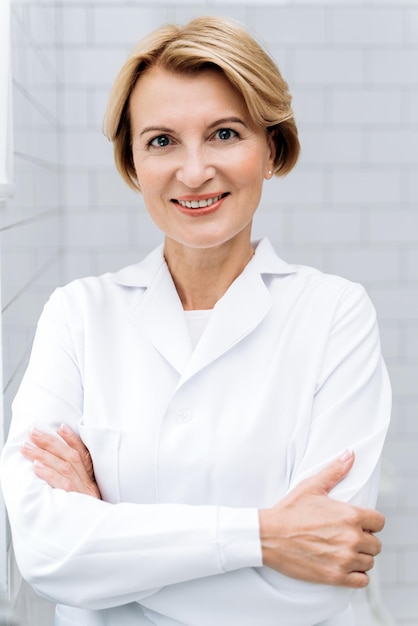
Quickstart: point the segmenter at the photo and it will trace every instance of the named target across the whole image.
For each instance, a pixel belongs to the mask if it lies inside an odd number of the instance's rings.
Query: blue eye
[[[169,145],[170,144],[170,140],[168,136],[166,135],[160,135],[151,140],[149,145],[155,147],[165,147]]]
[[[227,141],[239,135],[238,134],[237,132],[231,129],[227,128],[223,128],[218,130],[216,134],[217,138],[218,138],[223,141]]]

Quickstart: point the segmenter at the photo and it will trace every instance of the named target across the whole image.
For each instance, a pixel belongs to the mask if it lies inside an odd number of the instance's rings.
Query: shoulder
[[[301,264],[287,264],[288,272],[272,273],[263,277],[270,292],[275,308],[288,310],[289,314],[296,315],[311,322],[315,320],[320,323],[331,324],[339,317],[353,314],[360,318],[374,320],[376,316],[374,306],[364,286],[347,278],[327,272],[317,268]]]
[[[254,267],[262,277],[269,291],[276,306],[280,308],[284,307],[294,311],[297,310],[309,318],[310,312],[318,316],[331,317],[336,309],[344,310],[345,308],[362,307],[374,314],[373,306],[363,285],[347,278],[324,271],[307,265],[290,263],[280,258],[268,239],[264,238],[257,243]]]
[[[161,269],[166,266],[160,245],[141,261],[123,268],[115,272],[107,272],[97,276],[88,276],[76,279],[63,286],[57,288],[50,298],[50,302],[60,301],[70,308],[83,308],[83,306],[92,306],[96,307],[113,306],[128,301],[144,292],[154,279]]]
[[[341,276],[336,275],[311,266],[289,262],[280,257],[267,238],[263,238],[257,244],[254,268],[260,273],[267,284],[276,288],[280,287],[296,293],[302,293],[306,296],[318,294],[327,294],[331,297],[336,297],[340,294],[347,292],[364,293],[364,288],[359,284]]]
[[[91,312],[101,312],[105,314],[118,307],[124,302],[129,301],[134,295],[133,291],[114,282],[111,274],[105,274],[100,276],[90,276],[76,279],[65,285],[55,289],[45,306],[44,310],[46,313],[51,312],[55,312],[70,319],[81,316],[84,317]],[[134,292],[138,293],[138,289]]]
[[[319,314],[330,316],[335,315],[343,315],[351,311],[375,317],[375,311],[374,306],[364,286],[347,278],[322,271],[318,269],[306,266],[298,266],[297,271],[294,276],[295,289],[305,306],[309,309],[315,310]]]
[[[294,265],[296,271],[292,276],[295,283],[299,288],[309,294],[317,294],[322,296],[329,295],[329,297],[338,298],[341,296],[353,294],[362,295],[366,293],[363,285],[353,281],[346,277],[334,274],[312,267],[304,265]]]
[[[290,298],[300,299],[306,302],[315,302],[328,306],[333,302],[352,299],[369,300],[363,285],[348,278],[327,272],[311,266],[300,264],[290,264],[286,263],[287,271],[275,272],[263,276],[274,296],[283,297],[283,293]],[[285,264],[282,259],[280,263]]]

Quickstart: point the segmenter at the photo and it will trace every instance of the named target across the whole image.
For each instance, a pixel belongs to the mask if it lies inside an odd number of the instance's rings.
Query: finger
[[[365,513],[363,521],[363,529],[370,533],[379,532],[383,530],[385,523],[385,516],[380,512],[375,510],[369,509],[364,509]]]
[[[369,533],[364,533],[364,538],[362,542],[359,546],[358,552],[362,553],[374,556],[374,557],[380,554],[382,548],[382,544],[380,540]]]
[[[97,484],[94,479],[89,478],[85,479],[81,478],[74,469],[71,464],[58,458],[39,448],[25,444],[21,449],[26,458],[33,461],[34,474],[46,482],[53,488],[63,489],[68,492],[76,492],[85,494],[96,498],[101,499],[100,491]]]
[[[53,468],[45,465],[40,460],[35,460],[33,465],[35,474],[40,478],[49,484],[52,488],[56,488],[64,490],[68,492],[74,491],[78,491],[77,485],[77,481],[74,482],[71,478],[64,476],[62,473],[58,472]]]
[[[346,580],[343,586],[355,589],[359,589],[364,588],[369,584],[369,577],[367,573],[359,571],[360,572],[352,572],[348,575]]]
[[[359,572],[366,572],[371,570],[374,566],[375,560],[373,556],[369,554],[359,554],[357,557],[356,562],[352,570]]]
[[[66,479],[70,480],[75,483],[78,483],[80,478],[76,470],[72,464],[66,460],[59,457],[49,452],[48,450],[37,447],[30,443],[26,442],[22,447],[22,453],[26,458],[30,460],[35,464],[50,469],[51,471],[61,475]]]
[[[76,451],[58,437],[33,429],[30,436],[32,441],[39,449],[44,451],[44,455],[38,455],[35,457],[46,465],[51,466],[58,471],[62,471],[64,474],[69,472],[68,464],[81,478],[88,476],[88,474],[77,450]]]
[[[24,443],[21,447],[21,451],[24,457],[33,462],[41,452],[39,448],[31,443],[32,442],[24,442]]]
[[[93,472],[93,465],[90,453],[88,449],[83,442],[78,434],[71,429],[68,425],[62,424],[58,431],[59,434],[68,445],[72,448],[77,451],[83,464],[86,471],[90,476]]]
[[[25,442],[21,448],[23,456],[33,462],[34,471],[36,475],[47,482],[51,487],[85,494],[101,500],[101,495],[93,473],[88,474],[78,452],[56,437],[37,431],[31,434],[31,439],[37,443],[35,446],[32,442]]]
[[[336,572],[334,576],[331,576],[328,584],[344,587],[356,589],[360,589],[366,587],[369,582],[369,576],[366,571],[358,570],[354,570],[349,572]]]
[[[75,484],[79,482],[79,478],[77,474],[73,469],[69,463],[41,448],[34,445],[30,442],[25,442],[21,448],[23,456],[32,462],[36,474],[48,482],[51,480],[51,486],[57,487],[61,486],[69,491],[69,481]],[[57,480],[60,475],[63,481]]]
[[[87,449],[78,434],[74,431],[66,424],[61,424],[58,430],[59,434],[69,446],[77,450],[81,453],[85,452]]]
[[[369,534],[380,532],[384,528],[385,522],[385,516],[379,511],[372,509],[363,507],[359,507],[355,506],[354,509],[358,524],[362,529],[366,533],[371,533]]]
[[[59,457],[64,457],[68,448],[67,444],[55,435],[47,434],[49,433],[42,432],[35,428],[33,428],[30,433],[30,438],[33,443],[38,447],[42,449],[47,450],[53,454]]]
[[[305,486],[307,482],[313,493],[324,495],[328,495],[331,490],[348,474],[352,467],[354,462],[354,453],[347,449],[342,455],[330,463],[326,467],[306,481],[305,482]]]
[[[48,451],[36,446],[30,442],[26,442],[22,445],[21,450],[24,457],[33,462],[38,461],[45,464],[49,466],[57,465],[63,462],[61,458],[48,452]]]

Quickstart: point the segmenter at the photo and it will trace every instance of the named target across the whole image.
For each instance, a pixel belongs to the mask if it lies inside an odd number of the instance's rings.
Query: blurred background
[[[36,322],[47,297],[55,287],[80,276],[111,271],[140,259],[162,239],[148,217],[140,196],[129,190],[115,172],[111,146],[101,133],[101,123],[109,89],[117,71],[138,39],[165,22],[181,23],[196,15],[216,14],[238,19],[270,50],[290,86],[303,149],[299,166],[286,178],[268,182],[254,227],[255,237],[267,234],[281,256],[290,262],[307,264],[364,283],[377,309],[384,353],[394,388],[393,419],[385,450],[379,507],[388,518],[382,535],[384,544],[370,591],[357,594],[358,626],[381,624],[418,626],[418,118],[418,0],[314,0],[214,2],[156,0],[10,0],[12,86],[12,105],[8,128],[13,131],[13,155],[8,165],[9,179],[0,183],[0,221],[2,353],[4,403],[3,432],[7,434],[11,402],[27,363]],[[50,626],[52,606],[38,600],[21,581],[12,560],[6,559],[7,534],[4,513],[0,503],[0,585],[22,626]],[[1,0],[5,14],[0,29],[5,34],[8,0]]]

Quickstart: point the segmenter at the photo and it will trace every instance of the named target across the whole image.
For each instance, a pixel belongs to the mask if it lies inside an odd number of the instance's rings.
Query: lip
[[[229,193],[207,193],[209,194],[191,195],[186,195],[173,199],[172,202],[180,212],[188,216],[197,217],[210,214],[217,211]],[[219,197],[218,201],[213,202],[209,205],[204,207],[195,207],[193,208],[185,207],[179,202],[191,202],[211,199],[211,198]]]

